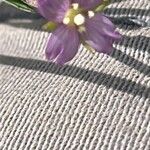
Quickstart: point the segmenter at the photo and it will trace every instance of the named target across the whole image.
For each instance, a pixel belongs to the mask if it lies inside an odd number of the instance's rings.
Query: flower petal
[[[72,0],[72,3],[79,3],[80,6],[86,9],[91,9],[99,5],[100,3],[101,5],[102,0]]]
[[[50,21],[61,22],[63,19],[67,10],[69,9],[70,4],[70,0],[37,0],[38,5],[38,9],[41,15]]]
[[[52,34],[49,39],[46,51],[46,55],[47,59],[51,60],[57,63],[62,65],[67,62],[71,60],[76,54],[78,50],[79,46],[79,36],[77,31],[75,27],[68,27],[64,25],[60,25]]]
[[[87,45],[88,44],[97,51],[100,52],[106,53],[110,53],[113,49],[113,43],[121,38],[121,35],[116,31],[114,30],[116,29],[113,23],[106,17],[102,14],[96,14],[93,18],[89,19],[86,20],[85,27],[86,31],[81,33],[82,38],[86,41]]]

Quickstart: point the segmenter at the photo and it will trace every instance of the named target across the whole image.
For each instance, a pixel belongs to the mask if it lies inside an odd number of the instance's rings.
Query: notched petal
[[[86,41],[87,45],[88,44],[96,50],[96,51],[109,54],[113,49],[113,43],[121,38],[121,35],[116,31],[115,30],[116,28],[112,22],[102,14],[96,14],[93,18],[89,19],[86,20],[85,26],[86,32],[81,33],[82,38]]]
[[[62,65],[67,62],[71,60],[76,54],[78,50],[79,46],[79,36],[77,31],[75,27],[68,27],[64,25],[62,25],[55,30],[50,37],[47,45],[46,54],[47,59],[55,62]]]

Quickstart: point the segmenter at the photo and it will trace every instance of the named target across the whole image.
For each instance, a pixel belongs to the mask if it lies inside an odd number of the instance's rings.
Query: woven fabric
[[[43,21],[37,16],[32,15],[33,20],[27,19],[30,15],[2,5],[0,11],[0,149],[5,150],[150,150],[150,29],[146,24],[149,20],[150,5],[149,0],[114,0],[105,13],[111,16],[118,26],[118,30],[123,34],[123,38],[121,42],[114,45],[114,52],[109,56],[103,54],[91,53],[81,47],[76,57],[69,63],[63,67],[58,66],[45,60],[44,52],[46,41],[49,33],[40,30]],[[146,26],[143,26],[136,20],[141,20]],[[133,16],[136,21],[129,21]]]

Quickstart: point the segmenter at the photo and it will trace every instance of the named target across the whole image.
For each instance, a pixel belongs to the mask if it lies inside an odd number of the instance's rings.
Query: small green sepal
[[[107,6],[111,3],[111,0],[103,0],[103,1],[95,10],[95,12],[103,12]]]
[[[50,32],[54,31],[57,27],[57,24],[53,22],[50,22],[46,23],[46,24],[42,26],[42,29]]]

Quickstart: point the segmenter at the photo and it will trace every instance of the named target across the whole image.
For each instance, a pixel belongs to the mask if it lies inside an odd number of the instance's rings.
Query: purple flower
[[[103,0],[47,0],[38,0],[38,9],[42,16],[46,18],[48,21],[57,23],[58,26],[56,30],[50,35],[47,46],[46,51],[46,55],[47,59],[55,62],[62,65],[67,62],[71,60],[76,54],[80,45],[81,42],[85,45],[98,52],[109,53],[112,51],[112,46],[113,42],[121,38],[121,35],[117,32],[114,30],[116,29],[113,23],[102,13],[95,12],[95,8],[102,3]]]

